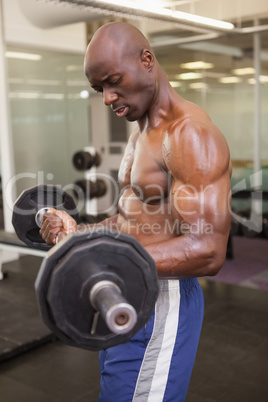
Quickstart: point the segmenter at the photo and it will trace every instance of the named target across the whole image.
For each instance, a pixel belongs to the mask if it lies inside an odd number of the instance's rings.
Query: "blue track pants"
[[[141,330],[128,342],[100,352],[101,390],[99,402],[181,402],[185,401],[187,391],[194,363],[202,325],[204,309],[204,302],[202,290],[196,278],[180,280],[160,280],[160,291],[153,315],[145,327]]]

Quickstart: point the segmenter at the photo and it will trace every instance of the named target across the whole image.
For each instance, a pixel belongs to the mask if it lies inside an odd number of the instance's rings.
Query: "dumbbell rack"
[[[101,164],[101,157],[100,155],[93,146],[84,147],[81,151],[76,152],[73,157],[73,163],[74,167],[82,173],[83,171],[84,177],[78,180],[74,183],[77,187],[74,192],[77,197],[80,193],[80,188],[84,195],[84,200],[83,198],[84,206],[83,210],[85,215],[80,216],[82,222],[84,221],[87,223],[96,223],[100,220],[104,219],[104,214],[100,219],[98,208],[98,202],[97,198],[103,196],[106,192],[106,185],[105,180],[98,178],[97,171],[98,166]]]

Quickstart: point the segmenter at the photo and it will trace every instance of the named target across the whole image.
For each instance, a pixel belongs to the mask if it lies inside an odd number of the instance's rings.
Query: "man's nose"
[[[110,106],[112,103],[118,99],[118,96],[113,90],[109,89],[103,89],[103,97],[104,103],[106,106]]]

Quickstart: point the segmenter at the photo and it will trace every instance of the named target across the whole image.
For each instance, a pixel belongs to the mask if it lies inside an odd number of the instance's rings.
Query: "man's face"
[[[86,55],[85,64],[85,71],[88,79],[93,89],[102,94],[104,102],[107,106],[111,106],[114,112],[120,117],[124,117],[130,121],[135,121],[141,119],[146,113],[151,105],[155,89],[153,80],[140,55],[131,56],[131,57],[124,56],[119,57],[119,53],[118,49],[101,51],[101,49],[95,49]]]

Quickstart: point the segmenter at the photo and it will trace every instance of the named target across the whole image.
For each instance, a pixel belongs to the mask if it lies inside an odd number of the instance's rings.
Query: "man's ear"
[[[147,69],[151,70],[154,64],[155,59],[153,54],[150,50],[146,49],[145,48],[142,52],[141,57],[142,62],[145,66]]]

